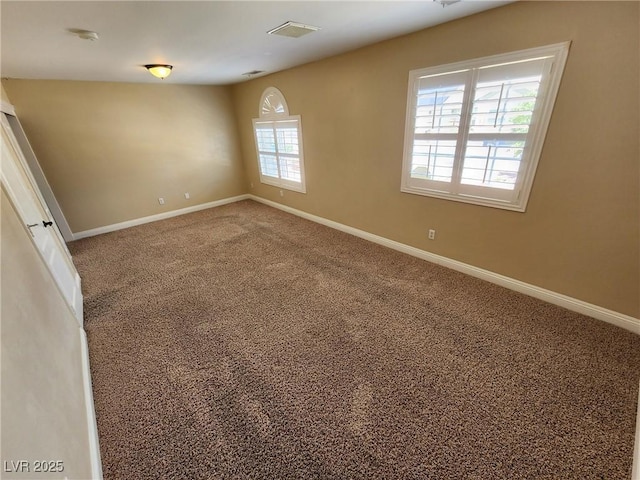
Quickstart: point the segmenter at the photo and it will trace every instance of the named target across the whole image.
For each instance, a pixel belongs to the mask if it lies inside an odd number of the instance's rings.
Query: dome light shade
[[[171,72],[173,67],[172,65],[158,64],[149,64],[144,67],[153,75],[158,78],[163,79],[169,76]]]

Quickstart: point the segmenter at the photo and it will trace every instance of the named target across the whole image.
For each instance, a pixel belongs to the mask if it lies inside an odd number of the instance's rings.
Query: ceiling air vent
[[[249,78],[263,73],[265,73],[265,71],[259,70],[251,70],[253,71],[246,72],[241,75],[248,77]]]
[[[310,33],[320,30],[320,28],[318,27],[303,24],[289,21],[267,32],[268,34],[285,36],[290,37],[297,38]]]

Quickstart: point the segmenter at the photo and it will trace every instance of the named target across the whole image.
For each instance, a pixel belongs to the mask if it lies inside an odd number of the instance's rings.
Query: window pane
[[[476,141],[468,141],[465,155],[461,180],[461,184],[483,186],[513,190],[519,172],[524,142],[520,141]]]
[[[452,177],[453,167],[456,145],[456,141],[434,140],[414,140],[410,177],[438,181],[450,182]]]
[[[281,92],[277,91],[274,91],[264,96],[263,102],[261,106],[261,116],[266,115],[281,114],[285,114],[284,100],[281,95]]]
[[[301,178],[300,165],[299,158],[295,157],[281,157],[280,162],[280,166],[281,178],[288,180],[297,182],[301,182]]]
[[[260,153],[260,166],[262,175],[269,176],[277,178],[279,177],[278,172],[277,157],[274,155]]]
[[[425,88],[418,91],[416,107],[415,134],[428,133],[457,133],[459,128],[464,90],[464,84],[432,88]]]
[[[527,133],[529,128],[540,84],[541,75],[478,83],[475,92],[473,103],[470,128],[470,133]]]
[[[262,175],[298,183],[302,183],[302,178],[299,139],[299,122],[295,120],[277,120],[272,122],[264,122],[256,123],[256,136],[259,154],[259,164]]]
[[[294,154],[298,154],[298,129],[289,127],[285,128],[281,127],[277,127],[276,129],[278,152],[281,153]]]
[[[276,151],[275,143],[274,132],[272,128],[256,128],[256,134],[258,145],[258,150],[266,152],[271,152],[275,153]]]

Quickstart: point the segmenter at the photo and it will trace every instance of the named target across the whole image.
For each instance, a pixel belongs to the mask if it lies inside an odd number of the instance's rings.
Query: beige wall
[[[286,205],[619,312],[640,318],[639,193],[639,4],[635,2],[520,2],[311,64],[234,86],[234,96],[243,155],[252,193]],[[526,214],[401,193],[400,184],[408,72],[414,69],[569,40],[573,42]],[[292,114],[301,114],[307,179],[307,195],[287,191],[281,199],[277,189],[260,183],[250,119],[256,117],[261,94],[268,85],[282,90]],[[437,240],[427,241],[427,228],[437,229]]]
[[[6,195],[2,188],[1,205],[1,289],[2,293],[1,314],[1,418],[2,470],[6,469],[4,461],[11,467],[11,461],[29,460],[30,474],[1,473],[2,478],[55,478],[86,479],[91,477],[89,441],[82,373],[81,331],[75,318],[66,304]],[[65,472],[45,475],[34,473],[35,460],[63,461]]]
[[[229,87],[132,84],[94,82],[41,81],[4,79],[3,84],[73,233],[246,193],[243,168],[239,153],[233,108]],[[159,196],[165,199],[165,206],[158,203]],[[188,201],[183,195],[187,192],[191,195]]]

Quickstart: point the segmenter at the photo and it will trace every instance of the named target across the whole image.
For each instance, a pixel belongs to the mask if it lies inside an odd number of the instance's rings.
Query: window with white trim
[[[301,126],[300,116],[293,116],[289,115],[288,107],[282,93],[274,87],[268,87],[263,94],[260,103],[259,118],[253,120],[253,124],[261,182],[266,184],[300,192],[306,192],[303,156]]]
[[[568,52],[569,42],[435,67],[410,71],[401,191],[405,192],[519,211],[525,210]]]

